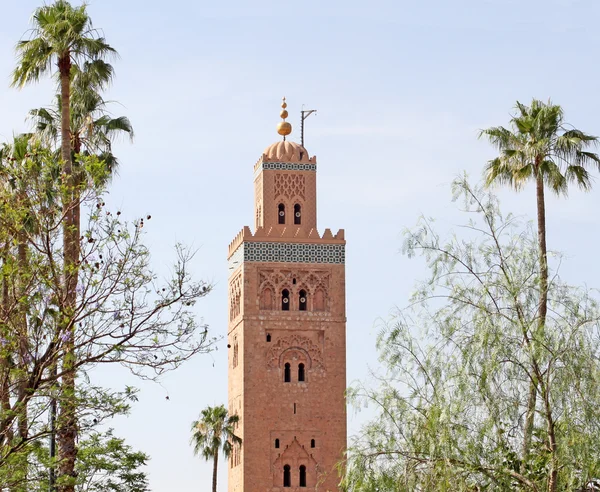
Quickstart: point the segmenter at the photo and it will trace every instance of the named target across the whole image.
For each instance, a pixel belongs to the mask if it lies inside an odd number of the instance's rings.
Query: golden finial
[[[287,136],[292,132],[292,125],[288,122],[284,120],[288,117],[288,111],[286,110],[287,106],[286,99],[287,98],[283,97],[281,108],[280,116],[283,120],[277,126],[277,130],[278,134],[282,135],[284,142]]]

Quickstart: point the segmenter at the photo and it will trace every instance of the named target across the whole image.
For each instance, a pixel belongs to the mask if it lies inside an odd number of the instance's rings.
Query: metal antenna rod
[[[301,113],[301,144],[303,148],[304,146],[304,123],[305,119],[313,113],[316,113],[317,110],[302,110]]]

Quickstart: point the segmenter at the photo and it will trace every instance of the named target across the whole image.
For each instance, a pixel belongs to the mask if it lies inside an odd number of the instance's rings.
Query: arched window
[[[271,336],[272,335],[268,334],[266,336],[266,342],[271,342]]]
[[[307,292],[304,290],[300,290],[299,295],[299,310],[302,311],[306,311],[307,309]]]
[[[273,308],[273,292],[271,288],[267,287],[265,287],[260,296],[260,309],[265,310],[272,310]]]
[[[284,367],[284,382],[288,383],[291,382],[291,367],[290,363],[286,363]]]
[[[313,299],[313,310],[316,311],[325,311],[325,303],[326,299],[325,298],[325,294],[323,290],[319,288],[315,293]]]
[[[311,448],[315,448],[316,444],[316,443],[315,439],[311,439]]]
[[[295,204],[294,207],[294,224],[297,225],[301,225],[301,205],[299,204]]]
[[[278,207],[278,224],[285,224],[285,205],[283,204],[279,204]]]
[[[285,288],[282,292],[282,300],[281,298],[282,308],[280,308],[284,311],[289,311],[290,309],[290,295],[288,290]]]
[[[304,382],[305,380],[305,365],[302,363],[301,362],[298,366],[298,381],[300,382]]]
[[[275,448],[279,448],[280,446],[280,442],[278,438],[276,439],[275,440]]]
[[[291,487],[291,469],[290,465],[285,465],[284,467],[283,480],[283,487]]]
[[[306,487],[306,467],[305,465],[301,465],[299,469],[299,486],[302,487]]]

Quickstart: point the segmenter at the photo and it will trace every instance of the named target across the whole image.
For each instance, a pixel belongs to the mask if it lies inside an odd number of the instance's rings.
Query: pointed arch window
[[[307,309],[307,292],[304,290],[300,290],[299,295],[299,310],[302,311],[306,311]]]
[[[302,487],[306,487],[306,467],[305,465],[301,465],[299,468],[299,486]]]
[[[278,206],[278,224],[285,224],[285,205],[282,203],[281,202]]]
[[[302,218],[301,209],[301,205],[299,204],[295,204],[294,207],[294,224],[297,225],[301,225],[301,216]]]
[[[316,311],[325,311],[326,309],[326,301],[325,292],[320,288],[314,293],[313,302],[313,310]]]
[[[270,287],[265,287],[261,293],[260,298],[260,310],[273,310],[273,302],[274,296],[273,291]]]
[[[298,366],[298,381],[300,382],[304,382],[305,380],[305,365],[302,363],[301,362]]]
[[[283,487],[291,487],[291,469],[290,465],[285,464],[283,472]]]
[[[239,351],[237,338],[238,337],[234,338],[233,355],[232,365],[234,369],[238,366],[239,356]]]
[[[290,363],[286,363],[284,367],[284,382],[288,383],[291,382],[291,367]]]
[[[289,311],[290,309],[290,295],[289,290],[285,289],[282,292],[282,299],[281,297],[282,308],[280,308],[284,311]]]

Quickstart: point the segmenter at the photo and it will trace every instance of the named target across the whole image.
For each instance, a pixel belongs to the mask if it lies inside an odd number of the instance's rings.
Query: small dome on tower
[[[300,163],[308,163],[312,162],[306,149],[298,143],[289,141],[279,141],[266,148],[263,153],[263,160],[277,162]]]

